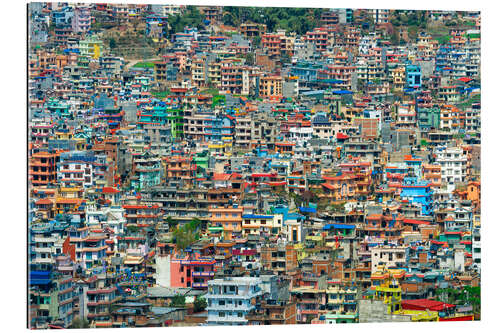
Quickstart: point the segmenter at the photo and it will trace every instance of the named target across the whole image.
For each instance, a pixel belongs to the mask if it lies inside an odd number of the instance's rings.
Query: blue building
[[[427,216],[433,213],[433,192],[431,188],[430,182],[426,181],[418,181],[416,177],[405,177],[402,185],[401,200],[408,200],[408,202],[412,204],[416,204],[421,206],[421,214]]]
[[[209,142],[217,142],[231,140],[234,134],[235,124],[234,117],[227,115],[222,116],[211,116],[207,117],[204,121],[205,135],[205,140]]]
[[[406,71],[407,87],[415,88],[419,88],[421,87],[421,83],[422,75],[420,66],[416,65],[407,65],[406,67]]]
[[[58,11],[52,11],[52,19],[56,27],[69,26],[71,25],[71,22],[74,15],[73,9],[69,7],[65,7]]]
[[[291,75],[294,76],[298,76],[300,81],[305,82],[312,82],[317,80],[317,76],[318,70],[322,69],[322,65],[312,62],[300,62],[295,65],[291,67]]]
[[[419,158],[417,158],[413,156],[405,156],[404,161],[408,168],[413,170],[414,175],[418,178],[416,179],[421,179],[422,177],[422,173],[421,168],[423,160]]]
[[[246,317],[249,312],[255,309],[255,300],[262,295],[261,285],[263,281],[259,278],[253,277],[230,277],[232,278],[217,279],[208,281],[207,308],[208,313],[207,320],[207,325],[248,325],[248,320]]]

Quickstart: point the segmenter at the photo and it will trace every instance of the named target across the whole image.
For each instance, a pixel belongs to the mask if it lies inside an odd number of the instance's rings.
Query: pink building
[[[215,273],[214,266],[216,262],[214,258],[206,258],[197,253],[184,256],[176,255],[171,261],[170,267],[171,281],[171,287],[181,287],[185,288],[189,287],[202,289],[208,287],[208,281],[213,279]]]

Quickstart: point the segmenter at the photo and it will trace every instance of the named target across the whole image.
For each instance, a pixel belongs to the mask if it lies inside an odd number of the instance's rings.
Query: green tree
[[[116,47],[116,41],[112,36],[109,41],[109,45],[110,49],[115,49]]]
[[[394,29],[391,35],[391,36],[390,40],[392,45],[399,45],[400,41],[399,33],[399,29]]]
[[[224,25],[232,26],[236,26],[235,25],[236,20],[232,13],[226,12],[223,16],[222,20]]]
[[[130,233],[137,233],[139,231],[139,227],[135,225],[127,225],[127,232]]]
[[[245,64],[250,65],[250,66],[254,65],[255,59],[254,54],[253,52],[249,52],[245,54]]]
[[[169,230],[171,230],[175,228],[178,224],[178,222],[171,217],[169,215],[166,219],[166,221],[169,227]]]
[[[193,304],[194,306],[194,311],[195,313],[199,312],[204,311],[207,306],[207,301],[202,297],[197,297],[194,302]]]
[[[70,329],[74,329],[89,328],[90,326],[88,320],[78,317],[74,319],[69,327]]]
[[[175,241],[176,246],[178,250],[183,251],[196,241],[199,237],[199,234],[196,230],[195,232],[196,228],[189,227],[190,223],[181,228],[176,228],[178,229],[174,230],[173,234]]]
[[[195,218],[191,220],[185,227],[187,231],[191,231],[194,232],[198,230],[198,229],[201,225],[201,220],[197,219],[199,218]]]
[[[252,41],[252,46],[255,48],[259,47],[261,44],[261,37],[259,36],[255,36]]]
[[[186,300],[185,296],[181,295],[175,295],[172,299],[170,303],[170,306],[173,307],[185,307],[185,300]]]

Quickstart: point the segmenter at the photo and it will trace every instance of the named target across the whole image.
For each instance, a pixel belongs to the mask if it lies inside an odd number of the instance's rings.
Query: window
[[[225,317],[225,313],[223,312],[219,312],[219,317]]]
[[[223,300],[219,300],[219,306],[224,306],[225,305],[225,301]]]

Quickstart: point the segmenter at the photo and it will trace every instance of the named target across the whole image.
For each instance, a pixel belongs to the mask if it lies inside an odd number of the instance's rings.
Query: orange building
[[[343,175],[333,177],[329,176],[323,176],[322,179],[326,182],[322,183],[325,196],[334,200],[345,200],[353,198],[355,196],[357,187],[355,180],[357,176],[350,174],[341,174]]]
[[[196,164],[192,163],[192,157],[173,156],[171,157],[164,157],[163,160],[165,180],[167,181],[175,179],[176,180],[181,179],[187,184],[191,184],[196,170]]]
[[[466,185],[468,186],[464,189],[460,191],[456,191],[457,195],[463,200],[470,200],[476,207],[480,207],[481,193],[481,183],[478,181],[471,181]]]
[[[263,269],[272,271],[276,274],[281,275],[293,273],[297,269],[298,265],[298,261],[297,250],[291,243],[287,245],[283,246],[276,245],[264,246],[261,249],[261,262]]]
[[[272,56],[273,55],[280,55],[281,51],[281,48],[282,38],[286,36],[274,33],[267,33],[263,35],[262,36],[262,44],[263,48],[267,49],[268,54]]]
[[[211,216],[209,220],[212,227],[218,226],[219,227],[223,227],[223,233],[224,240],[232,240],[236,236],[242,232],[242,221],[243,207],[234,207],[234,206],[230,208],[228,207],[221,207],[213,208],[209,209]]]
[[[29,174],[31,182],[33,186],[37,186],[53,184],[57,183],[57,164],[59,161],[59,153],[50,153],[41,151],[43,152],[34,153],[29,164]]]
[[[441,166],[439,165],[423,164],[422,168],[423,172],[423,178],[431,182],[431,186],[434,187],[440,187],[441,185]]]

